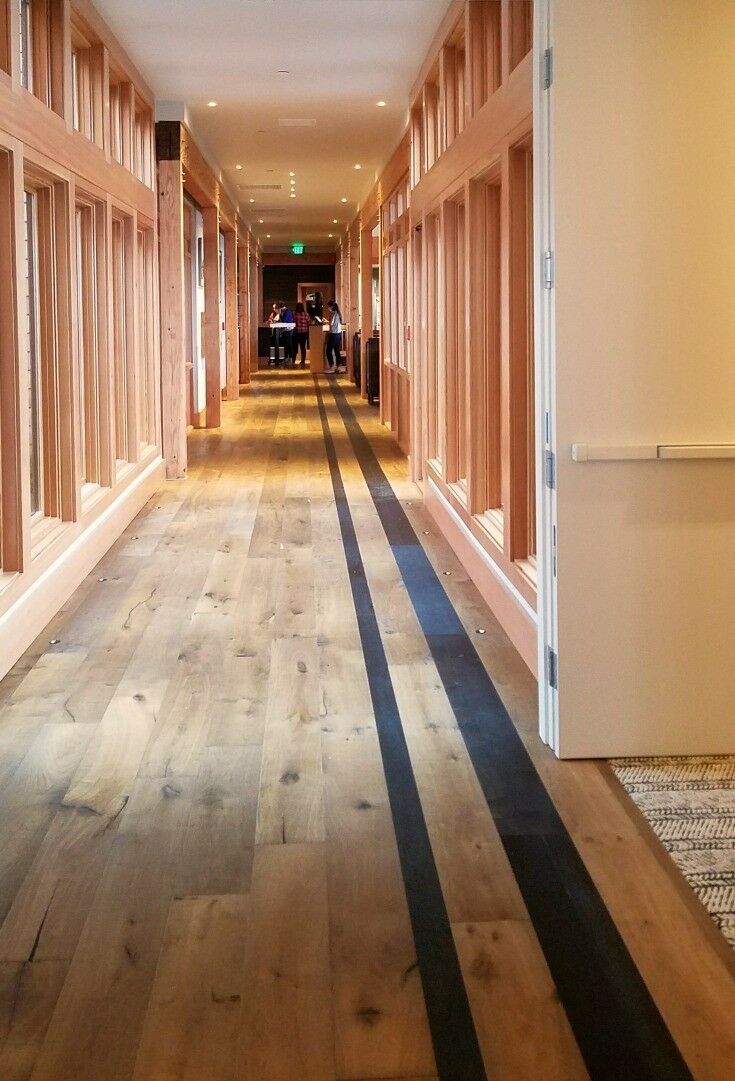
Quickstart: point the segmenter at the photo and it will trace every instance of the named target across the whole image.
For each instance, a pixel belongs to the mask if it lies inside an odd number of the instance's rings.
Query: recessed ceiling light
[[[259,219],[259,224],[263,224],[264,223],[264,219]]]
[[[347,203],[347,201],[348,201],[346,197],[342,197],[341,200],[342,203]]]
[[[337,224],[338,223],[338,219],[333,219],[333,224]]]
[[[329,234],[328,235],[329,238],[333,238],[333,234],[331,233]]]
[[[295,197],[296,199],[296,194],[297,193],[293,192],[290,194],[290,198],[294,199]]]
[[[386,107],[387,104],[385,100],[380,100],[376,103],[378,107]]]
[[[235,165],[236,170],[242,170],[242,165],[240,164],[236,164],[236,167]]]
[[[295,177],[295,172],[291,171],[289,173],[290,178],[291,177]]]
[[[213,100],[212,100],[208,102],[208,107],[213,108],[217,106],[217,102]]]
[[[266,234],[266,238],[270,238],[271,236],[271,234]]]
[[[362,167],[360,163],[356,163],[354,166],[354,169],[357,170],[361,170]]]
[[[254,203],[255,201],[255,199],[251,197],[249,200],[250,203]]]

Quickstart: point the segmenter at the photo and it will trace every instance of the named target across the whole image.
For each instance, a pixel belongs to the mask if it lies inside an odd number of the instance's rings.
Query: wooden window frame
[[[504,77],[508,76],[521,62],[527,54],[531,51],[533,42],[533,0],[503,0],[503,8],[502,12],[503,24]]]
[[[73,371],[70,236],[70,194],[67,182],[26,161],[23,182],[25,192],[33,192],[36,218],[37,300],[39,367],[41,383],[39,388],[43,493],[41,508],[29,519],[32,556],[49,536],[54,526],[77,518],[76,483],[77,476],[75,446],[76,412]],[[24,327],[25,342],[30,326],[28,322]]]
[[[116,478],[140,458],[140,442],[138,434],[138,377],[136,359],[137,347],[135,305],[135,222],[133,217],[116,207],[111,208],[110,241],[109,293],[110,303],[110,351],[114,408],[114,449]]]
[[[509,408],[508,429],[510,460],[509,494],[510,524],[508,543],[508,557],[514,562],[523,564],[524,572],[535,582],[535,409],[533,323],[533,225],[532,148],[530,135],[509,147],[504,160],[504,174],[508,188],[508,348],[509,352],[508,389]]]
[[[79,419],[79,472],[82,507],[98,488],[109,488],[113,483],[110,430],[109,376],[107,327],[106,208],[105,203],[77,190],[75,200],[76,273],[75,278],[76,303],[75,308],[76,396]]]
[[[19,162],[11,151],[0,147],[0,264],[9,270],[0,277],[0,383],[2,390],[0,397],[0,574],[21,572],[24,567],[23,534],[22,463],[21,442],[23,438],[20,375],[21,335],[19,331],[17,304],[17,248],[18,244],[16,208],[18,199],[24,196]]]
[[[70,48],[71,64],[70,93],[71,97],[70,118],[74,130],[101,148],[105,146],[105,128],[106,96],[108,80],[108,63],[107,52],[101,43],[73,12],[70,22]]]
[[[442,297],[443,284],[441,222],[439,213],[435,212],[426,216],[424,223],[424,272],[426,284],[425,292],[426,302],[425,309],[426,323],[424,352],[426,359],[428,380],[427,385],[428,396],[427,409],[428,431],[427,460],[434,471],[442,477],[444,451],[443,442],[444,380],[442,369],[444,360],[442,343],[444,319]]]
[[[134,137],[132,170],[137,178],[149,188],[154,187],[153,164],[155,159],[154,148],[154,123],[151,109],[139,95],[135,95],[134,104]]]
[[[467,230],[465,290],[465,334],[468,355],[472,358],[469,374],[469,427],[471,432],[468,467],[468,509],[496,545],[502,549],[504,541],[503,468],[503,389],[501,329],[502,297],[501,171],[499,164],[467,183],[465,187]]]
[[[156,314],[158,297],[155,268],[156,237],[153,225],[145,223],[139,218],[136,233],[137,284],[137,327],[139,382],[139,430],[141,449],[158,445],[160,440],[160,381],[158,377],[158,322]]]
[[[17,60],[19,67],[17,74],[19,84],[31,93],[50,109],[64,117],[65,110],[66,24],[66,9],[64,0],[26,0],[12,0],[18,3],[17,24],[19,38]],[[12,27],[15,20],[9,19],[7,24]],[[23,15],[24,7],[28,18]]]

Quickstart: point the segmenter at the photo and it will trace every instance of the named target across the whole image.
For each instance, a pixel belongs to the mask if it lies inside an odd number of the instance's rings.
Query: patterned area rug
[[[612,768],[730,944],[735,948],[735,757],[688,757],[684,758],[636,758],[611,760]]]

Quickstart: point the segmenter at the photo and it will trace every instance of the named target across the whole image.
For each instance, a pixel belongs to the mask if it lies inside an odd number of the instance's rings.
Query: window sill
[[[465,479],[461,479],[448,484],[448,489],[453,496],[462,507],[467,511],[468,503],[467,483]]]
[[[475,516],[475,520],[481,529],[496,546],[502,551],[504,546],[504,514],[501,508],[496,508],[488,510],[481,514]]]
[[[535,589],[537,589],[537,580],[538,580],[536,556],[530,556],[525,559],[516,560],[514,564],[520,573],[529,584]]]
[[[60,518],[41,517],[31,523],[30,537],[31,545],[31,561],[35,560],[45,552],[59,537],[67,527],[69,523],[65,523]]]
[[[109,489],[99,484],[90,482],[84,484],[81,489],[81,511],[83,515],[89,512],[105,494]]]

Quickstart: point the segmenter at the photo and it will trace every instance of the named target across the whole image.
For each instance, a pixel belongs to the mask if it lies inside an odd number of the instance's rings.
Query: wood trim
[[[224,314],[226,337],[226,400],[237,400],[239,396],[239,383],[238,312],[237,273],[237,233],[227,231],[224,236],[225,288],[225,310]]]
[[[411,195],[411,218],[415,223],[423,213],[434,208],[460,185],[480,174],[498,162],[503,149],[512,139],[509,133],[522,133],[528,130],[531,122],[531,88],[532,64],[530,54],[512,72],[507,83],[500,86],[464,130],[446,150],[429,174],[425,175],[414,188]]]
[[[250,340],[248,331],[249,325],[249,275],[250,271],[249,248],[247,241],[244,243],[238,242],[237,251],[237,279],[238,349],[239,379],[240,384],[246,384],[250,382]],[[238,236],[244,235],[240,231]]]
[[[154,109],[155,95],[126,51],[104,21],[90,0],[74,0],[74,10],[77,17],[83,21],[95,37],[106,46],[111,60],[116,68],[124,72],[128,79],[134,83],[137,90],[149,108]]]
[[[121,484],[113,490],[106,491],[83,522],[70,523],[65,526],[57,544],[40,557],[28,573],[21,575],[4,591],[0,608],[0,678],[5,675],[99,561],[153,494],[163,478],[164,467],[160,458],[155,456],[133,469]]]
[[[187,128],[182,123],[180,134],[180,150],[184,188],[199,205],[203,209],[219,205],[219,185],[217,179],[198,148]]]
[[[409,102],[412,107],[421,93],[424,84],[430,72],[436,63],[445,41],[449,38],[457,24],[463,17],[465,5],[465,0],[452,0],[437,30],[409,94]]]
[[[22,571],[23,567],[22,453],[21,418],[27,415],[22,406],[20,382],[20,336],[18,322],[21,313],[16,310],[20,263],[16,208],[23,192],[20,157],[7,151],[0,151],[0,264],[10,271],[0,277],[0,382],[3,388],[0,400],[0,571]]]
[[[537,629],[535,621],[520,603],[514,594],[512,585],[501,569],[484,550],[457,512],[440,492],[438,488],[429,481],[424,488],[425,505],[458,558],[531,672],[537,677]]]
[[[209,206],[202,209],[204,232],[204,277],[205,305],[203,325],[203,346],[206,376],[206,405],[207,427],[219,427],[221,422],[221,383],[220,334],[221,322],[219,276],[219,239],[220,231],[218,206]]]

